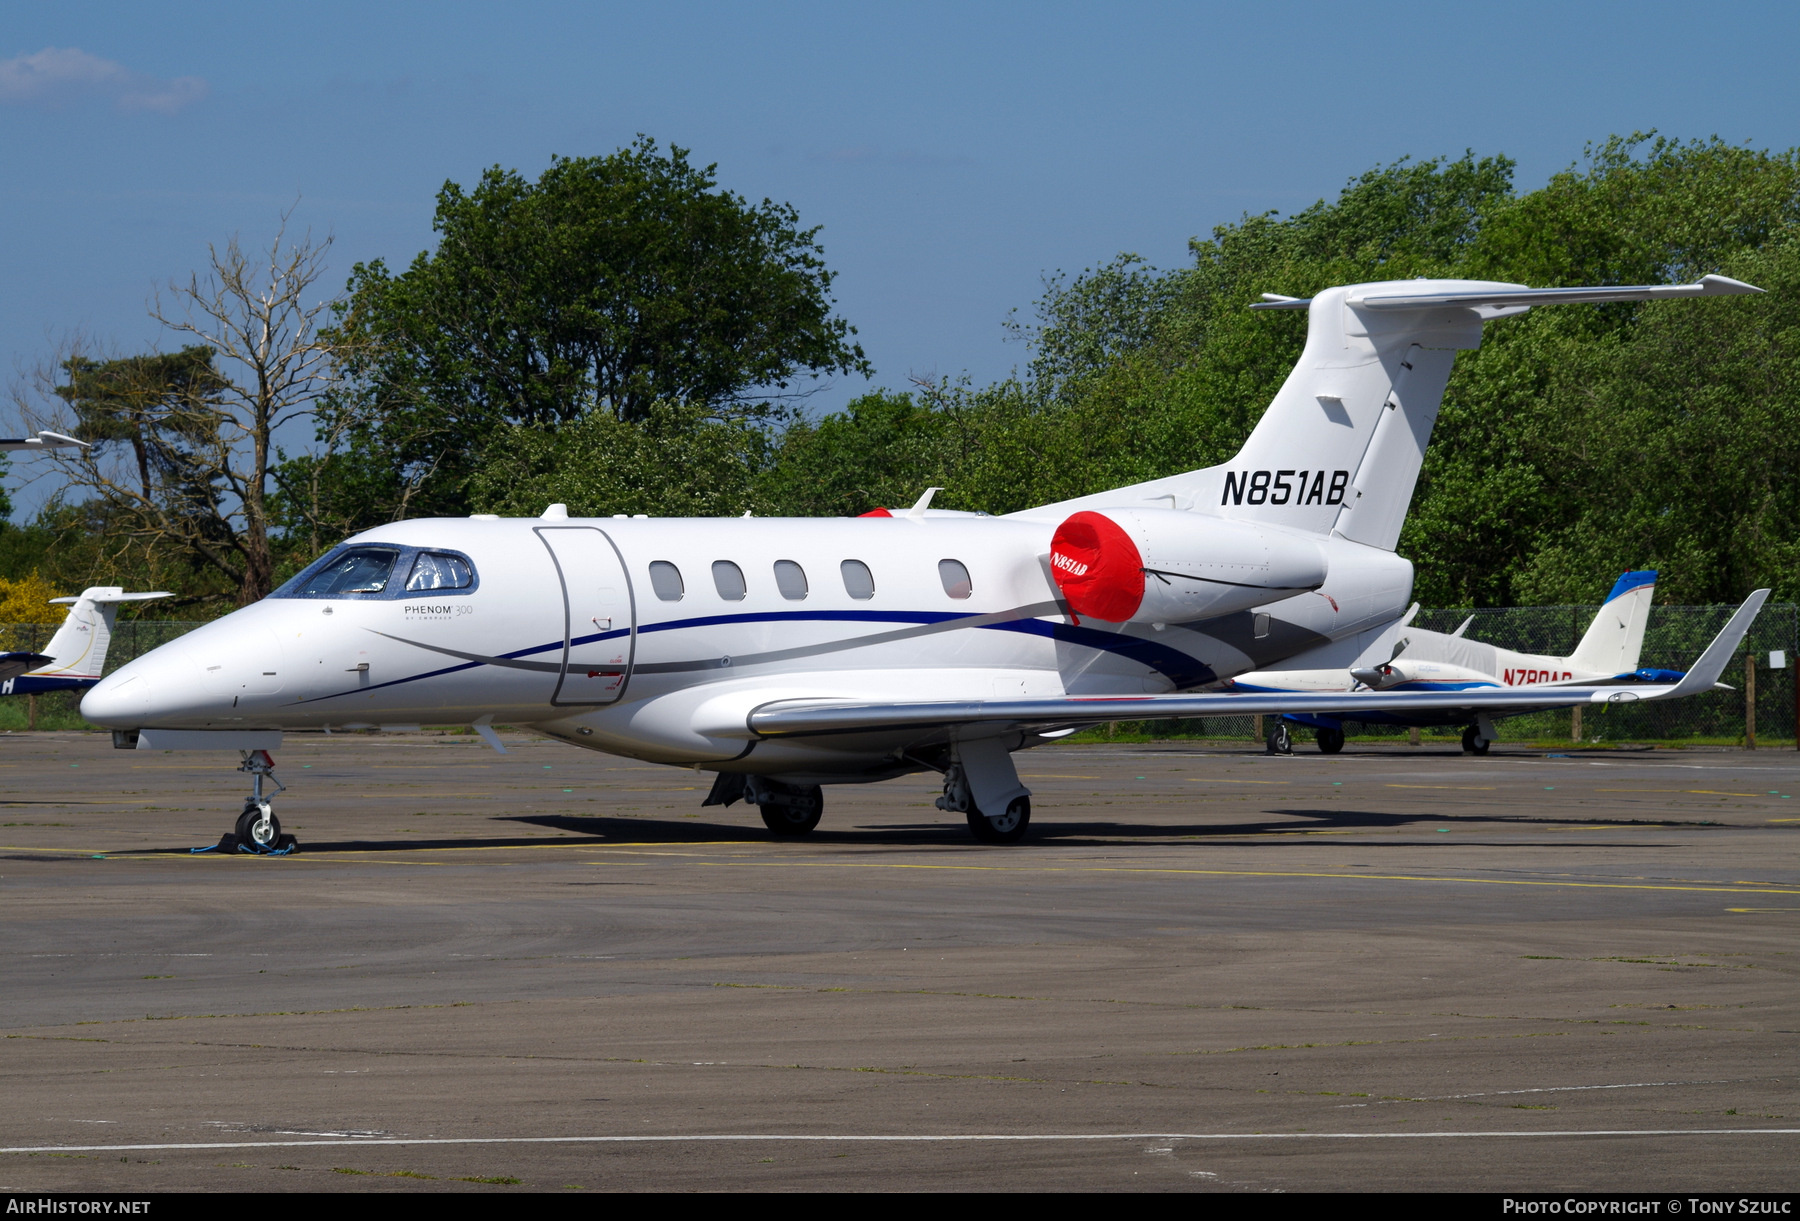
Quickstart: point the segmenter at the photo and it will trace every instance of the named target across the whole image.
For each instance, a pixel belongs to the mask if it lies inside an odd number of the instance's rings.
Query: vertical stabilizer
[[[1712,274],[1694,284],[1536,289],[1498,282],[1424,279],[1360,284],[1326,289],[1310,299],[1269,296],[1251,309],[1308,310],[1308,331],[1303,353],[1237,456],[1223,465],[1027,510],[1012,516],[1055,520],[1077,511],[1156,505],[1323,535],[1332,534],[1382,550],[1395,550],[1457,352],[1479,347],[1484,323],[1541,306],[1754,294],[1762,289]]]
[[[31,673],[43,677],[97,679],[102,676],[119,606],[123,602],[151,600],[171,596],[166,592],[125,593],[121,587],[90,587],[75,597],[51,599],[52,603],[71,605],[66,618],[45,648],[45,653],[55,660]]]
[[[1389,291],[1512,291],[1518,286],[1470,281],[1407,281],[1329,289],[1310,300],[1307,343],[1301,357],[1238,456],[1220,471],[1217,495],[1194,506],[1232,517],[1255,519],[1317,533],[1333,533],[1386,550],[1394,550],[1435,423],[1456,351],[1479,347],[1484,315],[1471,307],[1435,305],[1400,310],[1371,308],[1365,299]]]
[[[1637,669],[1657,576],[1656,571],[1632,571],[1620,577],[1569,659],[1573,669],[1598,674],[1625,674]]]

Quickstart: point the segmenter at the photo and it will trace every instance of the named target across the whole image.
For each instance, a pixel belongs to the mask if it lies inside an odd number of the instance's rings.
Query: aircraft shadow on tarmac
[[[1606,818],[1504,817],[1340,809],[1280,808],[1266,811],[1271,818],[1224,823],[1140,822],[1112,819],[1067,820],[1042,813],[1018,848],[1114,843],[1123,840],[1242,848],[1263,847],[1283,839],[1318,845],[1321,833],[1446,828],[1465,832],[1441,841],[1410,839],[1388,843],[1357,841],[1357,848],[1469,847],[1468,831],[1541,827],[1665,828],[1716,825],[1704,821]],[[717,823],[696,819],[582,817],[531,815],[497,819],[568,833],[579,839],[521,835],[442,838],[417,837],[339,841],[304,840],[302,853],[416,852],[452,849],[496,849],[583,845],[601,849],[610,844],[670,844],[768,843],[775,839],[762,827]],[[832,826],[828,822],[803,839],[785,842],[815,846],[975,847],[962,820],[950,814],[938,822]],[[110,856],[185,854],[187,847],[109,851]],[[1635,849],[1656,846],[1634,840],[1617,842]],[[1505,847],[1527,846],[1524,841],[1508,838]]]

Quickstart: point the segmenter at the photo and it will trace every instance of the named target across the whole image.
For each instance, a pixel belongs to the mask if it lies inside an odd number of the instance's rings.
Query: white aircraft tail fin
[[[56,677],[97,679],[102,676],[119,605],[125,602],[149,600],[171,596],[168,592],[127,593],[119,587],[90,587],[77,596],[51,599],[52,604],[68,604],[72,608],[44,650],[53,661],[32,673]]]
[[[1758,293],[1760,288],[1710,274],[1693,285],[1536,289],[1498,282],[1419,279],[1333,287],[1308,300],[1267,295],[1251,309],[1308,309],[1308,336],[1301,356],[1237,456],[1223,465],[1027,511],[1026,517],[1166,501],[1169,506],[1323,535],[1334,534],[1391,552],[1397,544],[1457,351],[1479,347],[1484,322],[1523,313],[1532,306]]]
[[[1657,575],[1656,571],[1636,571],[1623,574],[1617,581],[1569,659],[1575,671],[1601,674],[1627,674],[1637,669],[1648,616],[1653,600]]]
[[[1396,281],[1329,289],[1308,301],[1266,300],[1251,309],[1309,309],[1308,337],[1303,354],[1238,456],[1220,472],[1217,495],[1193,506],[1319,533],[1332,533],[1385,550],[1395,549],[1438,414],[1456,351],[1479,347],[1484,322],[1519,314],[1536,305],[1739,294],[1761,291],[1738,281],[1710,275],[1694,285],[1605,288],[1539,289],[1493,282],[1434,280]]]

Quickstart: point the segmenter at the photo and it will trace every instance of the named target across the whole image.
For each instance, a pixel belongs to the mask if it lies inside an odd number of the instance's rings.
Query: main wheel
[[[776,836],[793,837],[806,835],[816,828],[822,816],[823,806],[822,789],[817,785],[790,797],[788,804],[764,804],[757,807],[766,826]]]
[[[259,805],[252,802],[248,803],[235,824],[235,833],[238,843],[258,852],[267,852],[276,847],[281,837],[280,822],[266,803]]]
[[[1478,728],[1474,726],[1468,726],[1462,734],[1462,748],[1465,753],[1480,755],[1486,755],[1491,744],[1488,740],[1480,736]]]
[[[991,844],[1011,844],[1020,841],[1025,835],[1030,819],[1030,798],[1021,796],[1010,802],[1003,814],[990,817],[972,809],[967,812],[966,817],[972,833],[979,842]]]
[[[1266,737],[1267,753],[1276,754],[1292,754],[1292,742],[1288,722],[1278,718]]]
[[[1322,727],[1317,730],[1316,738],[1318,747],[1321,752],[1327,754],[1335,754],[1341,752],[1345,744],[1346,736],[1341,728]]]

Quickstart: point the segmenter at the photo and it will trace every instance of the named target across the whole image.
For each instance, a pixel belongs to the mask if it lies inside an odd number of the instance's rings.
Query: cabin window
[[[840,569],[846,592],[854,599],[865,600],[872,598],[875,591],[875,583],[869,567],[860,560],[848,559],[841,562]]]
[[[807,597],[809,590],[808,582],[803,568],[799,563],[789,560],[777,560],[774,565],[774,575],[778,590],[785,599],[794,601],[803,600]]]
[[[947,595],[955,599],[968,599],[972,593],[972,583],[968,568],[958,560],[945,558],[939,561],[938,568],[941,582]]]
[[[336,597],[360,595],[378,595],[385,592],[400,553],[396,550],[381,548],[353,548],[343,552],[309,574],[300,587],[287,595],[299,597]]]
[[[721,560],[712,563],[712,573],[716,589],[721,599],[731,601],[743,600],[746,594],[746,583],[741,569],[734,562]]]
[[[474,585],[473,572],[467,560],[455,555],[431,552],[421,552],[415,558],[404,589],[408,592],[469,589]]]
[[[652,588],[658,598],[663,601],[672,602],[680,601],[683,597],[685,590],[683,578],[675,564],[665,561],[655,561],[648,566]]]

